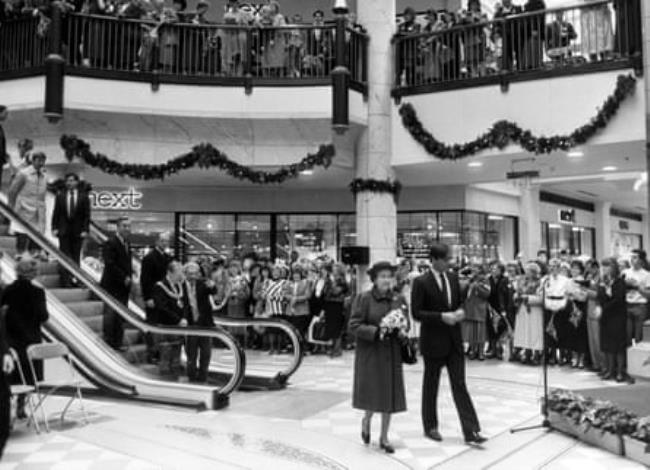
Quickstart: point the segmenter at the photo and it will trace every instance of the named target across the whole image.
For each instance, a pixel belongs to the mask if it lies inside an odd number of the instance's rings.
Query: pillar
[[[521,188],[521,194],[519,202],[519,246],[524,260],[532,260],[536,259],[538,249],[546,249],[542,246],[541,233],[540,208],[540,186],[528,183]]]
[[[370,38],[368,54],[368,115],[367,126],[360,138],[356,158],[356,178],[384,180],[394,178],[391,162],[392,139],[391,132],[391,116],[392,106],[391,95],[393,68],[391,39],[395,31],[395,0],[375,0],[357,2],[359,22],[366,27]],[[370,263],[382,260],[394,261],[396,257],[396,204],[391,194],[378,194],[366,192],[357,194],[356,209],[357,241],[359,245],[370,247]]]
[[[597,259],[602,259],[606,257],[612,256],[611,241],[611,218],[610,214],[612,205],[611,202],[603,201],[599,201],[595,203],[595,221],[596,243],[596,255]]]
[[[643,63],[644,71],[643,77],[645,86],[644,85],[646,107],[646,171],[650,170],[650,148],[647,147],[648,137],[650,134],[650,60],[650,3],[647,1],[641,1],[642,18],[643,50],[644,59]],[[650,182],[647,186],[647,192],[648,196],[647,207],[650,208]],[[646,225],[646,233],[648,230],[648,223],[650,223],[650,218],[644,216],[644,221]],[[644,238],[643,242],[645,246],[650,246],[650,241]]]

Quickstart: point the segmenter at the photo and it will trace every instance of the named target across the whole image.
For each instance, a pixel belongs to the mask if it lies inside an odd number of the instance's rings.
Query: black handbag
[[[405,364],[412,365],[417,363],[417,353],[414,341],[409,340],[405,340],[401,345],[401,352],[402,362]]]

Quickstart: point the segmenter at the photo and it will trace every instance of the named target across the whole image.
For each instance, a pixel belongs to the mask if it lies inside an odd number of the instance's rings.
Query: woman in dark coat
[[[602,280],[598,287],[597,294],[597,300],[601,308],[600,323],[601,349],[604,354],[606,371],[602,378],[606,380],[616,379],[617,382],[630,381],[626,368],[626,350],[628,346],[626,330],[627,313],[626,300],[626,288],[625,283],[621,277],[616,259],[604,259],[601,264],[602,274]]]
[[[406,411],[406,403],[401,354],[401,341],[405,339],[392,335],[382,338],[380,332],[380,325],[383,318],[392,311],[399,308],[408,319],[408,308],[405,298],[391,290],[394,283],[395,267],[387,262],[381,262],[374,265],[369,272],[373,285],[372,289],[359,295],[355,300],[349,324],[349,332],[356,340],[353,395],[353,407],[366,411],[362,423],[362,439],[367,445],[370,441],[371,420],[374,412],[382,413],[380,447],[388,453],[395,452],[388,440],[388,432],[391,414]]]

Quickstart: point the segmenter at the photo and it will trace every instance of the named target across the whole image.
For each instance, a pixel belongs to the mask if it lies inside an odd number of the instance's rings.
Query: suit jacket
[[[68,191],[66,190],[61,192],[56,196],[52,216],[52,230],[58,230],[58,237],[80,237],[81,233],[89,231],[90,217],[90,203],[87,192],[83,191],[77,190],[77,201],[71,218],[68,213]]]
[[[188,311],[189,307],[184,290],[181,290],[181,301],[179,305],[179,299],[169,296],[168,292],[173,292],[174,290],[166,278],[158,282],[153,288],[153,292],[152,296],[155,304],[156,318],[159,324],[165,325],[176,326],[184,318],[188,318]]]
[[[6,332],[9,344],[18,349],[23,349],[31,344],[40,343],[42,339],[41,332],[41,325],[49,319],[46,303],[45,291],[28,280],[18,279],[6,288],[2,295],[1,305],[7,307],[6,318]]]
[[[462,302],[458,277],[452,273],[446,273],[451,291],[451,305],[447,305],[447,301],[432,272],[428,271],[414,280],[411,293],[411,304],[412,314],[415,319],[421,322],[420,345],[421,351],[424,358],[439,358],[448,356],[453,351],[462,354],[463,349],[461,329],[460,324],[450,326],[444,323],[441,316],[442,312],[454,311],[461,307]]]
[[[184,302],[187,306],[186,313],[186,317],[189,325],[208,327],[214,327],[215,325],[213,317],[212,306],[210,300],[210,296],[217,293],[217,287],[208,287],[205,281],[200,280],[196,282],[196,290],[197,304],[199,313],[197,321],[194,320],[191,307],[189,300],[189,287],[188,282],[184,282]]]
[[[161,252],[156,248],[147,253],[142,261],[140,279],[142,296],[145,301],[152,299],[153,289],[156,283],[164,279],[166,275],[167,267],[171,259],[167,254]]]
[[[116,235],[112,235],[104,245],[103,250],[104,269],[100,284],[105,289],[113,295],[128,296],[131,287],[125,285],[125,279],[133,276],[132,263],[132,255],[130,250],[118,239]]]
[[[4,165],[6,163],[9,161],[9,155],[7,154],[6,145],[6,139],[4,130],[1,124],[0,126],[0,164]],[[4,5],[0,4],[0,7]]]

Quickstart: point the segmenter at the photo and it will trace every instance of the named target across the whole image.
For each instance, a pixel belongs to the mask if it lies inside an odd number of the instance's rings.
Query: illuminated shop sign
[[[576,215],[575,210],[571,209],[572,210],[559,210],[558,213],[559,211],[558,217],[560,222],[573,224],[576,220]]]
[[[96,191],[91,191],[89,197],[92,209],[99,210],[139,210],[143,207],[141,201],[143,194],[134,188],[130,188],[125,191],[110,191],[106,190]]]

